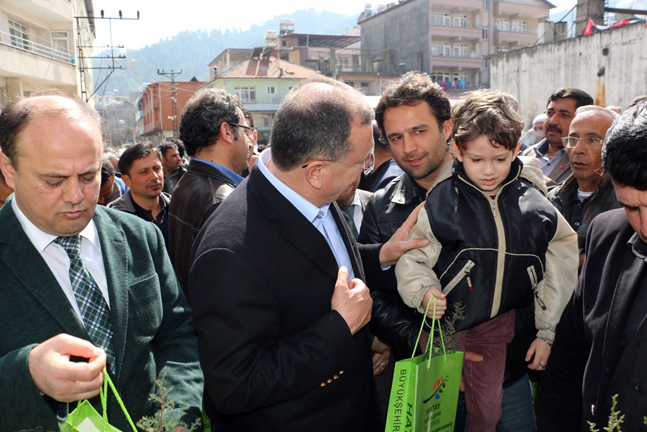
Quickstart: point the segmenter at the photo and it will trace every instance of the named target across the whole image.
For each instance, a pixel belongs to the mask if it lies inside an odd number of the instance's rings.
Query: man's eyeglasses
[[[253,135],[254,129],[253,127],[243,125],[232,122],[227,122],[227,124],[229,124],[231,126],[242,128],[244,129],[244,133],[246,134],[248,138],[253,139]]]
[[[348,166],[358,169],[362,170],[365,175],[369,175],[372,171],[375,165],[375,156],[372,150],[367,160],[361,163],[354,164],[350,164],[343,162],[339,161],[325,160],[325,161],[333,163],[337,163]],[[302,165],[302,168],[306,168],[310,163]]]
[[[562,142],[565,148],[572,149],[576,147],[579,142],[581,142],[588,147],[594,148],[603,145],[603,139],[595,138],[583,138],[568,136],[562,138]]]

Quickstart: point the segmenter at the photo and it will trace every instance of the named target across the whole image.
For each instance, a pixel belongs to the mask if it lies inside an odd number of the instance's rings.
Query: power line
[[[177,103],[177,85],[175,81],[175,77],[182,74],[183,70],[177,71],[171,70],[170,72],[166,72],[157,68],[157,74],[171,79],[172,97],[171,95],[172,105],[172,116],[173,138],[178,138],[179,136],[178,126]]]

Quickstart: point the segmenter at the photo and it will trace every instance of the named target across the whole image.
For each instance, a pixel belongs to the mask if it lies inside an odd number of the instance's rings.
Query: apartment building
[[[252,53],[253,49],[243,49],[227,48],[213,60],[209,64],[209,80],[212,81],[219,75],[224,73],[249,59]]]
[[[71,94],[80,94],[78,66],[76,49],[77,45],[90,47],[95,39],[94,18],[76,20],[74,16],[94,17],[92,0],[0,0],[0,107],[4,106],[5,102],[13,98],[27,95],[32,92],[56,87]],[[89,70],[84,77],[86,85],[92,86],[92,74]],[[91,56],[91,48],[84,48],[83,56]]]
[[[396,64],[401,71],[419,70],[427,73],[444,88],[462,90],[478,87],[490,87],[489,55],[533,45],[538,42],[540,24],[549,19],[549,10],[555,6],[545,0],[403,0],[396,4],[392,3],[382,7],[373,14],[369,4],[360,17],[362,48],[372,51],[385,51],[384,59],[375,66],[376,71],[386,70],[386,64]]]
[[[219,88],[237,96],[247,110],[252,113],[258,135],[258,143],[269,143],[269,137],[275,113],[291,89],[304,79],[320,75],[317,71],[277,58],[277,53],[273,48],[259,47],[253,49],[248,59],[242,63],[217,76],[214,80],[206,84],[205,87]]]
[[[380,95],[387,84],[398,77],[396,66],[392,65],[384,70],[374,73],[372,69],[372,59],[381,56],[382,52],[371,53],[361,48],[360,26],[356,26],[342,35],[314,34],[293,33],[294,21],[282,19],[280,25],[280,31],[278,35],[274,32],[266,31],[266,46],[275,47],[279,59],[304,66],[341,81],[369,96]]]
[[[136,101],[137,109],[136,120],[138,135],[158,145],[168,138],[178,137],[180,116],[185,104],[193,95],[195,91],[205,83],[194,78],[190,81],[158,82],[146,84]]]

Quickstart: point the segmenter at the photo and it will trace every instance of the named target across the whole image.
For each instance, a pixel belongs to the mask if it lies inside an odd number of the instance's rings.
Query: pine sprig
[[[138,428],[146,432],[173,432],[182,427],[185,432],[193,432],[199,430],[202,421],[198,418],[190,427],[178,419],[171,418],[171,414],[178,405],[169,395],[173,387],[164,387],[164,381],[167,375],[164,373],[162,377],[155,381],[159,390],[159,394],[150,394],[148,399],[159,404],[159,410],[152,416],[146,416],[140,419],[136,424]]]

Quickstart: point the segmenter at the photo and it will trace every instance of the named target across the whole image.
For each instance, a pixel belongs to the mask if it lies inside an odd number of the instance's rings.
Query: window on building
[[[489,38],[489,32],[487,24],[482,27],[482,39],[484,40],[488,40]]]
[[[514,32],[525,33],[526,31],[526,21],[524,20],[512,20],[512,26],[511,31]]]
[[[441,56],[451,56],[451,44],[446,42],[433,42],[432,45],[432,55]]]
[[[350,66],[350,61],[349,57],[338,57],[337,59],[337,63],[338,67],[347,68],[351,67]]]
[[[267,94],[270,95],[275,95],[276,93],[276,87],[274,86],[267,86]]]
[[[497,49],[497,53],[503,53],[508,51],[508,49],[502,46],[498,46]]]
[[[28,30],[26,26],[12,20],[9,20],[9,29],[11,45],[15,47],[27,50],[31,49],[30,48]]]
[[[454,14],[453,21],[454,28],[455,27],[463,27],[463,28],[467,27],[467,15],[463,14]]]
[[[350,81],[345,81],[345,84],[349,85],[350,87],[354,87],[354,82]]]
[[[459,80],[467,81],[467,74],[465,73],[453,73],[453,81],[461,81]]]
[[[483,10],[488,10],[489,8],[489,0],[483,0]]]
[[[431,72],[430,77],[431,75],[432,80],[437,81],[435,82],[444,81],[450,81],[451,79],[451,74],[448,72]]]
[[[510,21],[505,19],[499,18],[496,21],[496,26],[497,30],[504,31],[510,31]]]
[[[449,13],[436,12],[432,12],[432,25],[441,26],[450,26],[451,24],[451,14]]]
[[[454,57],[467,57],[467,44],[465,43],[455,43],[453,48],[454,50]]]
[[[287,47],[287,42],[286,40],[282,40],[282,47]]]
[[[482,55],[483,61],[483,68],[488,69],[489,67],[489,60],[486,55]]]
[[[51,34],[53,53],[54,58],[61,60],[69,60],[69,49],[68,32],[64,31],[52,31]]]
[[[234,92],[235,94],[241,102],[255,102],[256,99],[255,94],[255,87],[234,87]]]

